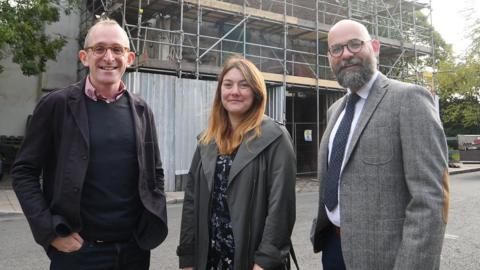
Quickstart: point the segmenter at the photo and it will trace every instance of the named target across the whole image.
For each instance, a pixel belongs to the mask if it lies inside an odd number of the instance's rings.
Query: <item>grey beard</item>
[[[374,68],[372,66],[372,61],[366,59],[362,64],[360,71],[356,72],[347,71],[343,71],[337,72],[336,76],[338,81],[340,85],[346,88],[357,90],[364,86],[364,85],[368,83],[374,72]],[[358,62],[354,60],[356,59],[352,59],[352,61],[347,62]]]

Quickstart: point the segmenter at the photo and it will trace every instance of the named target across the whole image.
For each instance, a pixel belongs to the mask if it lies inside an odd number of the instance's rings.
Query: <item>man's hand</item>
[[[73,233],[65,237],[57,237],[52,241],[51,245],[59,251],[67,253],[73,252],[79,250],[82,246],[84,241],[83,240],[81,236],[77,233]]]
[[[252,270],[263,270],[263,268],[256,264],[255,264]]]

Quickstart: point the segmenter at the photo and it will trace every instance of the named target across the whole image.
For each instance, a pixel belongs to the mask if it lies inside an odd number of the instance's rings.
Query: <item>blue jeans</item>
[[[150,251],[143,250],[138,247],[137,242],[133,240],[126,243],[94,243],[85,241],[80,250],[70,253],[61,252],[53,248],[50,254],[51,261],[50,270],[148,270],[150,263]]]

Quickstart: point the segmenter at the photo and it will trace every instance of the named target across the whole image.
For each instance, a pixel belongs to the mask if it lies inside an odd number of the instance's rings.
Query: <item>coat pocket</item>
[[[359,140],[359,154],[365,164],[374,165],[381,165],[386,164],[392,160],[393,156],[393,140],[392,135],[390,131],[391,127],[388,125],[383,126],[379,126],[367,127],[364,132],[362,136]]]

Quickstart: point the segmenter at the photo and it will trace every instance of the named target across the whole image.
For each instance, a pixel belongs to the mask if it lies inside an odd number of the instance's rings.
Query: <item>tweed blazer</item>
[[[448,189],[447,146],[442,126],[431,95],[427,90],[419,86],[389,79],[380,73],[370,91],[352,136],[350,145],[345,154],[345,163],[339,182],[341,237],[342,252],[347,269],[370,270],[438,269],[448,211]],[[345,105],[347,99],[343,96],[328,109],[328,123],[319,148],[318,158],[319,177],[320,183],[318,213],[312,227],[311,238],[315,253],[321,251],[326,229],[331,224],[326,214],[324,203],[324,193],[328,154],[328,141],[333,127]]]
[[[65,236],[73,232],[81,232],[80,203],[83,185],[88,167],[90,151],[88,117],[85,103],[86,97],[84,93],[85,79],[65,88],[54,91],[43,97],[36,106],[23,142],[11,171],[13,187],[32,231],[34,238],[48,253],[51,241],[57,236]],[[136,95],[126,92],[130,105],[135,131],[139,171],[138,182],[138,191],[144,208],[134,234],[141,248],[151,249],[157,246],[165,239],[167,232],[166,200],[164,190],[164,176],[158,146],[153,114],[145,102]]]

